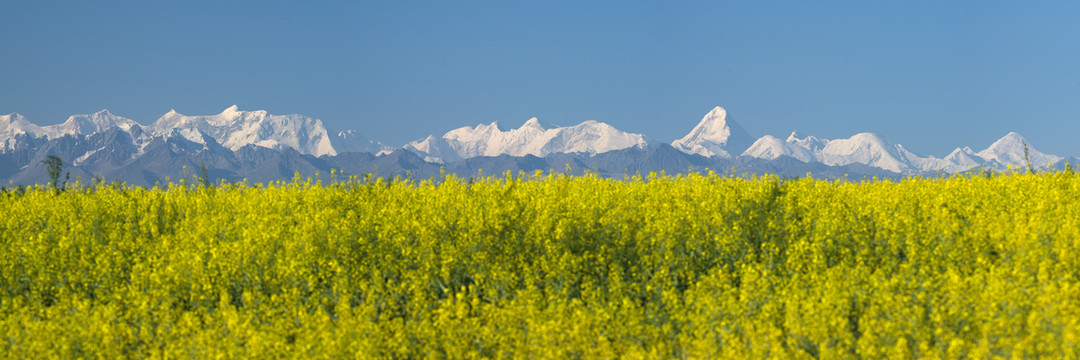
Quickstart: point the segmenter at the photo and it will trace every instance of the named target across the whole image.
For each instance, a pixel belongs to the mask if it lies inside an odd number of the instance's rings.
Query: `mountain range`
[[[536,170],[582,172],[587,170],[614,177],[659,171],[671,174],[712,169],[722,172],[828,176],[885,177],[962,172],[977,167],[1001,169],[1011,166],[1060,166],[1066,158],[1043,153],[1013,131],[979,152],[962,146],[943,157],[921,156],[874,133],[858,133],[846,139],[824,139],[792,133],[784,139],[768,134],[755,139],[719,106],[709,111],[685,136],[667,144],[590,119],[574,126],[550,127],[533,117],[517,128],[505,129],[496,123],[457,128],[440,136],[430,135],[395,148],[367,138],[358,130],[329,131],[319,119],[296,114],[274,115],[264,111],[241,111],[234,105],[217,114],[189,116],[170,111],[148,126],[103,110],[92,114],[74,115],[58,125],[39,126],[17,113],[0,116],[0,180],[21,184],[44,183],[47,179],[43,159],[50,155],[60,156],[72,177],[116,179],[137,185],[159,184],[189,176],[203,164],[213,178],[262,182],[289,179],[297,173],[308,176],[336,169],[346,174],[370,174],[427,178],[448,171],[462,176]]]

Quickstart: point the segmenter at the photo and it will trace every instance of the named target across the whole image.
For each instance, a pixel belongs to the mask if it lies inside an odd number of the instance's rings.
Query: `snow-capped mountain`
[[[83,114],[70,116],[64,123],[46,126],[39,126],[32,123],[20,114],[13,114],[0,116],[0,153],[12,147],[15,140],[15,136],[23,134],[33,137],[55,138],[68,135],[75,136],[86,136],[103,132],[113,127],[117,127],[139,139],[145,139],[146,135],[141,125],[132,120],[114,115],[107,110],[102,110],[92,114]]]
[[[548,128],[535,118],[531,118],[518,128],[504,131],[499,128],[497,122],[489,124],[480,124],[474,127],[464,127],[452,130],[440,137],[431,136],[406,144],[403,148],[414,152],[429,161],[446,162],[481,156],[497,156],[501,155],[522,156],[528,155],[541,156],[556,153],[580,153],[595,154],[634,147],[646,147],[647,141],[643,135],[620,131],[608,124],[591,120],[572,126]]]
[[[45,132],[41,127],[30,122],[22,115],[17,113],[13,113],[6,115],[0,115],[0,136],[7,138],[14,135],[25,134],[39,136]]]
[[[429,134],[426,138],[408,143],[403,148],[416,154],[423,157],[424,161],[436,163],[444,163],[456,161],[462,158],[446,139]]]
[[[31,160],[57,153],[72,165],[96,173],[124,170],[124,176],[138,177],[140,165],[154,164],[162,175],[174,165],[216,161],[217,166],[229,167],[237,174],[248,172],[263,174],[292,174],[290,166],[312,169],[332,163],[342,167],[353,161],[407,170],[434,164],[467,170],[477,165],[486,169],[507,166],[518,169],[536,167],[543,162],[592,161],[592,166],[616,172],[657,168],[677,170],[681,165],[736,167],[778,172],[810,170],[832,174],[850,171],[866,175],[870,171],[904,175],[938,171],[949,173],[964,171],[980,166],[997,169],[1026,166],[1028,159],[1035,168],[1063,162],[1063,157],[1042,153],[1020,135],[1012,131],[980,152],[964,146],[943,157],[921,156],[874,133],[859,133],[847,138],[828,140],[791,133],[785,140],[768,134],[754,141],[720,106],[709,111],[689,134],[667,146],[652,144],[642,135],[621,131],[605,123],[589,120],[573,126],[549,127],[533,117],[516,129],[503,130],[495,123],[454,129],[441,136],[432,135],[396,148],[368,139],[355,130],[329,132],[320,120],[300,115],[273,115],[263,111],[241,111],[235,105],[216,115],[188,116],[170,111],[148,127],[105,110],[91,114],[75,115],[58,124],[40,127],[18,113],[0,116],[0,165],[0,175],[39,171]],[[281,167],[257,164],[267,159],[290,165]],[[303,156],[328,157],[320,160],[304,160]],[[158,161],[154,157],[164,157],[172,160]],[[242,157],[251,163],[238,162]]]
[[[998,164],[999,166],[1011,164],[1016,165],[1026,165],[1025,156],[1025,144],[1027,144],[1027,155],[1033,167],[1044,167],[1045,165],[1055,163],[1063,160],[1063,158],[1058,156],[1045,154],[1035,149],[1026,139],[1016,132],[1011,132],[995,142],[986,149],[974,154],[985,161]]]
[[[754,141],[738,124],[731,120],[726,110],[718,106],[708,113],[686,136],[673,142],[672,146],[683,152],[709,157],[730,158],[734,156],[743,156],[767,160],[774,160],[784,156],[810,163],[820,163],[831,166],[843,166],[851,164],[862,164],[902,174],[910,174],[935,171],[952,172],[965,171],[981,164],[993,168],[1001,169],[1011,165],[1025,165],[1024,144],[1028,144],[1028,156],[1033,166],[1041,167],[1062,161],[1061,157],[1042,153],[1036,150],[1019,134],[1011,132],[985,150],[976,153],[967,147],[957,149],[943,158],[931,156],[920,156],[873,133],[860,133],[846,139],[822,139],[811,136],[800,138],[793,131],[786,140],[770,135],[766,135]]]
[[[969,147],[965,146],[965,147],[955,149],[943,159],[950,164],[941,170],[949,173],[968,170],[977,166],[983,162],[982,158],[978,158],[974,151]]]
[[[749,147],[754,140],[742,127],[728,117],[727,112],[724,108],[717,106],[704,116],[700,122],[684,137],[673,142],[672,146],[681,151],[691,154],[696,154],[708,157],[715,157],[730,158],[741,153]]]
[[[845,165],[855,163],[863,164],[899,173],[908,173],[926,171],[934,159],[920,157],[907,150],[901,145],[892,143],[873,133],[859,133],[847,139],[840,139],[828,141],[820,153],[820,161],[827,165]]]
[[[17,113],[5,115],[0,115],[0,152],[5,152],[13,148],[17,137],[22,136],[38,137],[44,135],[44,130],[40,127],[30,122],[23,116]]]
[[[770,160],[783,156],[790,156],[804,162],[818,162],[832,166],[841,166],[851,164],[862,164],[897,172],[910,172],[915,168],[906,160],[917,158],[901,146],[893,144],[872,133],[861,133],[846,139],[826,140],[810,137],[799,139],[793,132],[786,141],[767,135],[759,139],[741,155]]]
[[[761,137],[741,155],[755,158],[771,160],[784,156],[792,157],[804,162],[817,162],[832,166],[841,166],[851,164],[862,164],[904,174],[910,174],[934,171],[941,171],[949,173],[968,170],[981,164],[988,167],[1001,169],[1011,165],[1018,166],[1025,165],[1024,150],[1025,139],[1013,131],[986,149],[977,153],[966,147],[957,149],[943,158],[937,158],[933,156],[921,157],[898,144],[894,144],[873,133],[860,133],[846,139],[829,140],[816,138],[811,136],[801,139],[793,132],[785,142],[769,135]],[[1028,154],[1033,166],[1040,167],[1062,161],[1061,157],[1040,153],[1028,144]]]
[[[783,156],[788,156],[804,162],[820,161],[817,153],[821,151],[822,146],[812,150],[811,147],[798,143],[799,139],[795,138],[795,132],[789,137],[787,141],[782,140],[772,135],[766,135],[760,138],[751,145],[742,155],[769,160],[773,160]],[[810,137],[802,140],[817,141],[816,138]]]
[[[241,111],[234,105],[215,115],[197,116],[188,116],[180,114],[173,110],[167,113],[150,126],[155,135],[163,135],[174,129],[197,129],[200,133],[210,136],[223,146],[231,150],[235,150],[247,145],[253,145],[275,149],[291,148],[303,153],[317,156],[338,154],[333,146],[329,135],[321,120],[295,114],[283,115],[272,115],[263,110],[253,111]]]
[[[338,153],[349,152],[365,152],[375,154],[379,154],[394,151],[394,147],[384,145],[380,142],[369,139],[356,130],[342,130],[330,137],[330,143]]]
[[[18,113],[0,116],[0,152],[11,149],[16,136],[24,134],[29,137],[50,139],[68,135],[78,137],[90,136],[116,127],[130,134],[141,149],[153,138],[160,137],[181,136],[193,142],[202,143],[203,136],[208,136],[226,148],[235,150],[248,145],[252,145],[275,149],[292,148],[303,154],[318,156],[350,151],[380,153],[394,149],[366,138],[355,130],[346,130],[331,136],[321,120],[295,114],[285,115],[273,115],[263,111],[241,111],[234,105],[215,115],[189,116],[170,111],[149,126],[143,126],[133,120],[115,115],[105,109],[92,114],[72,115],[63,123],[47,126],[37,126]]]
[[[130,119],[117,116],[106,110],[102,110],[92,114],[84,114],[71,116],[63,123],[47,127],[53,130],[53,135],[87,135],[102,132],[114,126],[118,127],[125,131],[131,132],[133,128],[139,128],[136,131],[142,130],[142,126]]]

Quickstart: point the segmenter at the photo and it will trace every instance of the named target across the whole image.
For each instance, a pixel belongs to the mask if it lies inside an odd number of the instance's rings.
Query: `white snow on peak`
[[[992,144],[986,149],[975,154],[977,156],[989,162],[997,163],[999,167],[1011,165],[1022,166],[1027,166],[1027,161],[1025,158],[1025,144],[1027,147],[1027,156],[1030,162],[1033,167],[1044,167],[1049,164],[1056,163],[1064,159],[1058,156],[1045,154],[1037,150],[1022,136],[1015,132],[1011,132],[1006,135]]]
[[[334,149],[337,153],[352,152],[358,152],[379,153],[385,151],[392,151],[393,147],[387,146],[381,143],[369,139],[365,137],[357,130],[344,130],[338,132],[330,138]]]
[[[966,165],[956,165],[950,160],[931,157],[921,157],[898,144],[894,144],[874,133],[860,133],[846,139],[827,140],[809,136],[800,139],[794,131],[784,142],[780,143],[776,137],[764,136],[742,155],[756,158],[773,159],[782,155],[790,156],[805,162],[817,162],[832,166],[842,166],[852,164],[862,164],[898,173],[916,173],[934,170],[960,168],[967,169]]]
[[[785,140],[767,134],[755,141],[718,105],[706,114],[690,133],[672,143],[673,147],[686,153],[729,158],[738,155],[766,159],[788,156],[802,161],[836,165],[862,164],[904,174],[916,174],[929,171],[960,172],[982,165],[999,170],[1011,165],[1041,167],[1062,161],[1062,157],[1040,152],[1018,133],[1011,132],[978,153],[968,147],[957,148],[945,157],[920,156],[873,133],[859,133],[845,139],[821,139],[792,132]],[[318,156],[357,151],[386,155],[395,149],[364,137],[358,130],[346,130],[331,134],[320,120],[300,115],[273,115],[264,110],[244,111],[234,104],[215,115],[187,116],[171,110],[149,126],[143,126],[132,120],[102,110],[92,114],[72,115],[63,123],[40,127],[17,113],[0,116],[0,154],[16,147],[16,137],[24,134],[33,137],[88,136],[116,127],[132,135],[138,149],[144,149],[153,136],[178,136],[205,147],[210,141],[234,150],[249,144],[277,149],[288,147],[303,153]],[[432,162],[447,162],[478,156],[544,156],[555,153],[585,153],[594,154],[621,149],[646,146],[648,140],[642,135],[620,131],[608,124],[591,120],[573,126],[548,127],[534,117],[524,122],[519,128],[504,130],[496,122],[451,130],[440,137],[433,135],[407,144],[403,147]],[[84,160],[94,153],[89,152],[78,159]]]
[[[70,116],[65,122],[52,127],[55,135],[89,135],[104,131],[114,126],[130,133],[132,128],[141,127],[138,123],[130,119],[114,115],[107,110],[102,110],[92,114],[83,114]]]
[[[446,139],[430,135],[423,139],[411,142],[405,145],[404,149],[411,151],[423,157],[426,161],[436,163],[444,163],[459,160],[462,158]]]
[[[10,148],[16,135],[25,134],[35,137],[57,138],[68,135],[75,136],[85,136],[108,130],[113,127],[118,127],[122,130],[131,133],[133,138],[142,139],[146,137],[143,133],[141,125],[132,120],[114,115],[107,110],[102,110],[92,114],[83,114],[70,116],[64,123],[46,126],[37,126],[18,113],[0,116],[0,148],[6,149]]]
[[[541,157],[554,153],[585,153],[594,154],[633,147],[644,147],[647,143],[644,135],[623,132],[606,123],[589,120],[573,126],[548,128],[541,124],[538,119],[532,118],[517,129],[501,130],[496,122],[489,124],[479,124],[474,127],[464,127],[452,130],[440,137],[430,136],[407,144],[403,147],[427,159],[436,159],[444,163],[470,157],[507,155],[516,156],[532,155]]]
[[[772,159],[786,155],[807,162],[818,162],[828,165],[839,166],[858,163],[904,174],[938,171],[949,173],[971,170],[981,164],[992,168],[1003,169],[1009,165],[1018,166],[1026,166],[1023,147],[1027,140],[1015,132],[1011,132],[985,150],[976,153],[968,147],[957,148],[943,158],[919,156],[898,144],[894,144],[873,133],[860,133],[846,139],[826,140],[810,136],[800,139],[794,131],[783,143],[778,138],[768,135],[759,139],[741,155],[764,159]],[[1028,155],[1033,166],[1040,167],[1061,161],[1061,157],[1042,153],[1028,145]]]
[[[786,140],[788,142],[793,142],[798,141],[797,132],[793,130]]]
[[[827,165],[836,165],[840,166],[855,163],[859,163],[899,173],[912,171],[912,166],[902,160],[910,156],[908,152],[898,145],[893,144],[872,133],[859,133],[847,139],[829,140],[821,151],[821,161]]]
[[[206,145],[207,143],[206,135],[202,134],[197,128],[186,128],[182,129],[174,129],[175,132],[189,141],[200,144]]]
[[[786,141],[794,145],[807,149],[812,152],[818,152],[822,151],[827,144],[827,140],[819,139],[813,136],[808,136],[804,138],[800,139],[797,136],[796,132],[793,131]]]
[[[46,130],[28,121],[23,115],[16,113],[5,115],[0,115],[0,153],[5,152],[16,147],[15,137],[22,134],[26,134],[33,137],[37,137],[44,136]]]
[[[744,152],[741,155],[771,160],[784,156],[789,156],[805,162],[817,161],[817,157],[808,149],[798,145],[790,140],[794,137],[794,133],[785,141],[771,135],[766,135],[760,138],[756,141]]]
[[[968,170],[979,165],[984,160],[975,158],[975,153],[967,146],[955,149],[948,155],[943,158],[948,164],[940,170],[950,173]]]
[[[249,144],[276,149],[290,147],[302,153],[318,156],[338,154],[333,146],[329,135],[321,120],[295,114],[281,115],[272,115],[265,111],[242,111],[235,104],[217,115],[187,116],[171,111],[160,118],[150,127],[155,134],[165,134],[172,129],[196,129],[201,133],[209,136],[228,149],[235,150]]]
[[[673,142],[672,146],[681,151],[691,154],[696,154],[708,157],[714,156],[728,158],[741,153],[752,145],[753,140],[745,130],[735,122],[728,118],[727,112],[723,107],[717,106],[704,116],[700,122],[685,136]]]
[[[546,130],[546,128],[536,117],[532,117],[527,121],[523,124],[521,128],[532,128],[540,130]]]
[[[0,132],[5,138],[20,134],[27,134],[36,136],[40,136],[45,130],[40,127],[30,122],[22,115],[17,113],[13,113],[6,115],[0,115]]]

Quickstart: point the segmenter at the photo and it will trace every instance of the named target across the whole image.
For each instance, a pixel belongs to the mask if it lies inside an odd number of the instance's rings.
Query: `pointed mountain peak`
[[[686,136],[673,142],[673,147],[687,153],[703,155],[707,157],[718,156],[727,158],[735,154],[741,154],[755,141],[744,129],[735,122],[728,118],[726,110],[718,105],[704,116],[701,120]]]
[[[725,118],[727,113],[725,109],[720,106],[716,106],[707,114],[706,114],[705,118]]]
[[[232,114],[239,113],[238,106],[234,104],[234,105],[231,106],[225,109],[222,113],[223,114]]]
[[[792,131],[788,138],[787,137],[786,142],[795,142],[799,140],[798,136],[796,131]]]
[[[536,117],[532,117],[527,121],[523,124],[521,128],[533,128],[541,130],[545,130],[546,128]]]
[[[477,125],[474,129],[479,131],[494,132],[503,131],[498,121],[494,121],[489,124],[485,124],[481,123]]]
[[[1042,167],[1049,163],[1055,163],[1064,159],[1056,155],[1046,154],[1039,151],[1028,141],[1021,134],[1014,132],[1010,132],[996,141],[986,149],[974,154],[977,156],[989,161],[995,161],[1000,164],[1025,165],[1030,159],[1030,163],[1037,167]]]
[[[13,134],[27,133],[36,136],[49,133],[48,129],[39,126],[31,122],[21,114],[17,113],[13,113],[6,115],[0,115],[0,133]],[[0,137],[0,145],[6,140]]]
[[[112,127],[118,127],[125,131],[129,131],[133,128],[141,126],[133,120],[115,115],[106,109],[89,114],[85,114],[71,115],[64,123],[45,127],[55,134],[60,135],[70,134],[71,135],[88,135],[105,131]]]
[[[852,136],[850,139],[864,141],[883,142],[887,142],[882,137],[875,133],[869,132],[861,132],[863,133],[858,133]]]
[[[706,114],[699,123],[695,130],[705,130],[706,132],[701,134],[711,138],[723,135],[724,140],[731,135],[732,127],[738,127],[738,124],[728,117],[726,110],[719,106],[717,106]],[[742,130],[740,126],[738,130]]]
[[[1016,142],[1018,141],[1023,142],[1027,140],[1020,134],[1016,132],[1009,132],[1004,136],[997,141],[998,142]]]
[[[0,119],[3,119],[9,122],[22,121],[26,121],[26,118],[22,114],[15,112],[7,115],[0,116]]]
[[[944,159],[949,160],[957,159],[970,158],[974,154],[969,147],[964,147],[962,148],[958,148],[954,149],[951,153],[947,155]]]
[[[695,129],[701,128],[705,128],[712,131],[727,130],[730,121],[727,117],[727,113],[725,109],[719,106],[717,106],[707,113],[701,120]]]
[[[756,140],[747,150],[740,155],[763,159],[776,159],[782,156],[788,156],[804,162],[809,162],[814,160],[814,156],[811,151],[803,147],[799,146],[792,141],[786,141],[771,135],[766,135]],[[789,138],[790,139],[796,135],[792,134]]]
[[[1016,132],[1010,132],[1006,134],[1006,135],[999,139],[989,146],[987,150],[999,149],[1006,148],[1018,147],[1022,148],[1026,144],[1030,147],[1030,143],[1023,136]]]

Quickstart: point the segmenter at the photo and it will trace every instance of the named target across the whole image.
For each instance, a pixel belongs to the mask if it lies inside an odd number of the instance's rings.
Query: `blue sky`
[[[665,142],[683,136],[712,106],[721,105],[754,136],[798,133],[834,139],[865,131],[875,132],[920,154],[943,156],[957,146],[985,147],[1010,131],[1018,131],[1043,152],[1076,157],[1080,150],[1080,2],[905,1],[793,2],[607,2],[565,3],[472,2],[468,4],[397,2],[109,2],[8,1],[0,5],[4,30],[0,34],[0,113],[20,112],[41,125],[62,122],[68,115],[105,109],[148,125],[171,108],[185,114],[213,114],[233,104],[249,110],[304,114],[322,119],[330,128],[358,128],[368,137],[395,145],[462,126],[499,121],[503,127],[516,127],[534,115],[549,124],[569,125],[593,118]]]

